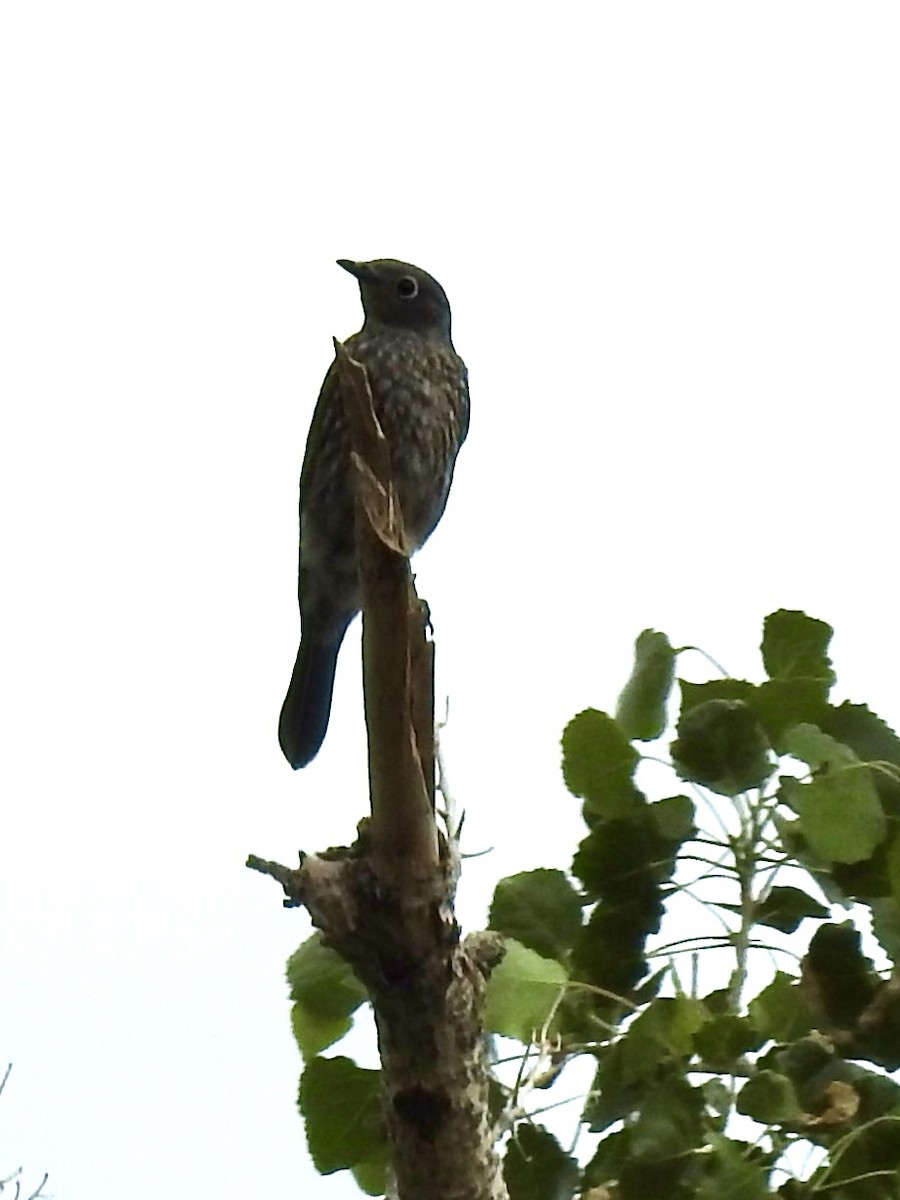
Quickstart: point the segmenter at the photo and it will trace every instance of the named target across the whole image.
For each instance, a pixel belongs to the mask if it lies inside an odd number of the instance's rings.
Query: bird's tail
[[[279,742],[286,759],[295,770],[308,764],[317,754],[325,737],[329,720],[338,654],[343,636],[343,629],[337,641],[315,641],[308,637],[301,639],[289,687],[281,711],[279,722]]]

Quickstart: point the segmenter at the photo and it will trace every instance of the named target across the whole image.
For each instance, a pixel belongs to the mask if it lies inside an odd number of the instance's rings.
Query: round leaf
[[[542,1030],[559,998],[567,979],[566,973],[558,962],[541,956],[513,939],[506,941],[506,955],[493,972],[488,983],[485,1012],[486,1027],[493,1032],[528,1043]]]
[[[386,1141],[381,1111],[381,1076],[379,1071],[365,1070],[346,1057],[316,1057],[308,1064],[301,1078],[298,1099],[299,1108],[305,1120],[309,1151],[317,1170],[324,1175],[361,1164],[370,1164],[386,1158]]]
[[[796,610],[780,610],[766,617],[761,650],[766,670],[771,679],[813,678],[819,680],[825,694],[834,682],[834,676],[827,653],[833,631],[828,624]]]
[[[773,766],[766,737],[754,714],[747,704],[739,700],[713,699],[691,709],[680,718],[677,737],[671,748],[674,763],[681,778],[702,784],[714,791],[730,796],[762,785],[772,772]]]
[[[525,1122],[518,1124],[508,1144],[503,1167],[503,1174],[510,1200],[545,1200],[549,1197],[567,1197],[573,1195],[580,1173],[577,1161],[564,1152],[554,1136],[543,1127]]]
[[[582,903],[562,870],[538,869],[502,879],[496,887],[489,917],[490,928],[516,940],[547,958],[562,958],[568,951],[582,926]]]
[[[792,1081],[785,1076],[770,1070],[761,1070],[747,1080],[738,1097],[736,1106],[737,1111],[767,1125],[774,1125],[797,1119],[801,1116],[801,1109]]]
[[[642,798],[632,782],[632,776],[639,757],[618,725],[608,714],[589,708],[573,718],[564,731],[562,739],[564,781],[571,793],[584,799],[586,813],[603,818],[621,815],[634,810]]]

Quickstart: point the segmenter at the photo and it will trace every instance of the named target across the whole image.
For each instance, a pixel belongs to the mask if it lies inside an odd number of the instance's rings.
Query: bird
[[[444,513],[458,453],[469,431],[468,369],[451,342],[451,309],[441,283],[419,267],[390,258],[359,262],[340,258],[336,263],[357,279],[365,318],[361,329],[344,342],[349,355],[366,367],[376,414],[388,442],[392,476],[411,552],[423,546]],[[336,358],[326,373],[312,417],[300,477],[300,532],[298,589],[301,629],[299,648],[279,720],[279,742],[285,758],[295,770],[307,765],[317,754],[327,733],[338,655],[346,630],[361,606],[354,533],[355,511],[350,469],[351,449]]]

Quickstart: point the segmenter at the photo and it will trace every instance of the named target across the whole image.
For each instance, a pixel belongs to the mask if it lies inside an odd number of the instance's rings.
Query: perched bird
[[[350,355],[366,367],[377,415],[389,445],[392,473],[409,542],[416,550],[426,541],[444,512],[457,454],[469,427],[468,371],[451,342],[451,313],[445,291],[433,277],[415,266],[389,259],[361,263],[341,259],[338,264],[358,279],[365,318],[362,329],[345,343]],[[300,479],[299,601],[301,616],[301,642],[279,722],[279,741],[285,757],[295,770],[308,764],[321,748],[329,720],[337,658],[345,632],[361,605],[354,536],[354,501],[350,471],[350,443],[336,362],[325,376],[311,423]]]

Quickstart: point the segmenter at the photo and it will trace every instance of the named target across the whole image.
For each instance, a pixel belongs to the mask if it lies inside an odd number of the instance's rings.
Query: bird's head
[[[448,300],[442,287],[431,275],[416,266],[391,259],[385,259],[362,262],[340,259],[337,264],[353,275],[359,282],[366,326],[378,325],[427,332],[440,332],[450,337],[451,314]]]

